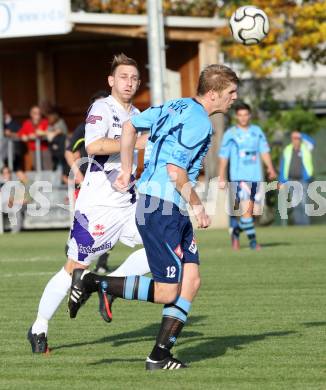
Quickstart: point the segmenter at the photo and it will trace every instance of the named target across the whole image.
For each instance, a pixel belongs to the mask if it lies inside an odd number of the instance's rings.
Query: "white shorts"
[[[230,182],[230,189],[231,201],[233,205],[235,200],[239,201],[248,201],[250,200],[257,204],[259,204],[262,202],[264,193],[264,187],[261,182],[253,182],[238,181],[234,182]]]
[[[124,244],[128,246],[133,247],[138,244],[143,244],[135,222],[135,217],[136,203],[128,207],[118,208],[98,206],[83,210],[75,210],[73,226],[70,233],[70,238],[68,242],[68,258],[73,260],[81,264],[88,266],[101,255],[111,249],[119,240]]]

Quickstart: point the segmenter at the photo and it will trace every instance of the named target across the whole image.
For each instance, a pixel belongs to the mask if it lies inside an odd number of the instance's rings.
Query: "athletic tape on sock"
[[[191,302],[179,296],[173,304],[165,305],[163,311],[163,316],[172,317],[177,319],[184,323],[187,319],[187,316],[190,310],[191,306]]]
[[[135,284],[136,276],[130,276],[126,277],[124,289],[124,298],[130,300],[134,299],[133,298],[133,293]]]
[[[129,300],[135,300],[148,301],[153,302],[154,298],[154,283],[152,279],[144,276],[129,276],[125,278],[123,297]]]
[[[151,280],[150,278],[141,276],[139,277],[138,294],[137,299],[142,301],[146,301],[148,300],[148,296]]]

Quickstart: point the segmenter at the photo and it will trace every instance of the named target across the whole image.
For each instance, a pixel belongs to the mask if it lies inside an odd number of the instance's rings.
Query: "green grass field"
[[[75,320],[70,320],[64,303],[50,324],[48,341],[53,352],[48,356],[32,355],[26,339],[26,333],[35,316],[39,299],[47,280],[62,266],[64,259],[63,249],[67,232],[27,232],[17,236],[6,234],[0,237],[1,285],[0,389],[166,389],[278,389],[326,389],[326,336],[325,284],[326,280],[325,226],[298,228],[264,228],[257,232],[264,247],[261,252],[253,252],[246,248],[248,243],[243,239],[244,249],[237,253],[231,251],[226,231],[198,231],[198,239],[201,256],[202,289],[193,306],[190,319],[175,349],[176,356],[190,364],[192,369],[172,372],[145,372],[144,360],[151,349],[160,320],[161,307],[146,303],[117,301],[114,306],[114,321],[110,324],[103,323],[97,312],[97,296],[92,297]],[[112,255],[112,266],[117,266],[131,250],[119,245]]]

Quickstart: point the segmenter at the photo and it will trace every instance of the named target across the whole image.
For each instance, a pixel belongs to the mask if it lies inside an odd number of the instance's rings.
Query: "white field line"
[[[9,278],[14,277],[26,277],[43,276],[54,275],[54,272],[28,272],[24,273],[7,273],[0,275],[3,277]]]
[[[43,256],[41,256],[26,258],[22,256],[23,257],[15,258],[9,258],[1,259],[0,257],[0,264],[2,263],[21,262],[30,262],[49,261],[56,261],[59,259],[55,257]]]

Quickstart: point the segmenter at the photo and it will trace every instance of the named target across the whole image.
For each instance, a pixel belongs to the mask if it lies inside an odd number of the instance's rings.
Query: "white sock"
[[[149,267],[147,258],[146,253],[144,247],[132,253],[115,271],[109,274],[109,276],[121,276],[142,275],[151,272]]]
[[[43,292],[39,305],[37,318],[32,327],[32,333],[38,334],[43,333],[47,334],[48,330],[48,321],[51,319],[63,300],[67,293],[70,287],[72,279],[70,275],[63,268],[51,278],[47,284]]]

